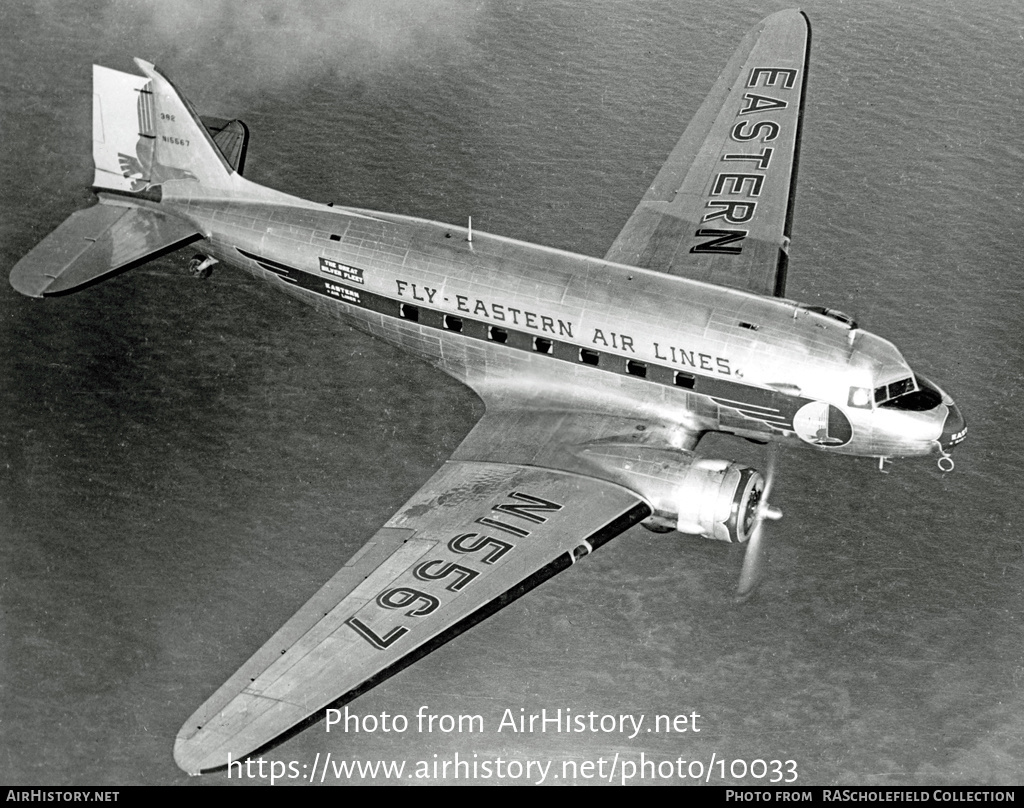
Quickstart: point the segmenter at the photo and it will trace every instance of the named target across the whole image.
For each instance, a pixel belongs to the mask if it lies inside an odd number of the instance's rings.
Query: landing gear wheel
[[[212,266],[218,262],[214,258],[200,254],[197,254],[189,261],[187,269],[188,273],[191,277],[203,279],[209,277],[212,273]]]
[[[655,523],[649,523],[644,521],[640,524],[649,531],[658,534],[665,534],[673,532],[674,528],[666,525]]]

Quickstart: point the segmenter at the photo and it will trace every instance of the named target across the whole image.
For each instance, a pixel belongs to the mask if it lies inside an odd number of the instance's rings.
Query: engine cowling
[[[676,529],[680,532],[728,542],[747,542],[753,528],[757,509],[764,487],[764,478],[754,469],[729,461],[701,459],[692,464],[675,489],[674,494]]]
[[[755,469],[727,460],[701,458],[688,451],[663,447],[609,442],[596,442],[581,449],[577,455],[600,468],[604,477],[619,482],[640,494],[651,504],[654,513],[642,524],[655,532],[667,532],[672,530],[728,542],[746,542],[750,536],[764,487],[764,477]]]

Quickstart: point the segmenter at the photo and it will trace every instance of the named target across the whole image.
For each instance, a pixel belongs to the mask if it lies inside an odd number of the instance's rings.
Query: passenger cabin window
[[[595,366],[598,366],[600,357],[599,352],[589,349],[581,348],[579,354],[579,361],[584,364]]]
[[[674,375],[674,385],[688,389],[692,389],[695,384],[695,375],[677,371]]]
[[[626,367],[628,373],[641,378],[645,378],[647,374],[647,366],[645,363],[633,360],[627,360]]]
[[[491,326],[488,330],[488,338],[492,341],[500,343],[506,343],[508,339],[508,332],[501,328]]]
[[[463,321],[461,318],[450,315],[444,315],[444,327],[448,330],[456,332],[461,332],[463,328]]]
[[[417,307],[408,304],[402,303],[400,307],[400,314],[402,318],[415,322],[419,321],[419,311]]]
[[[550,354],[552,353],[553,345],[552,340],[540,337],[533,337],[533,350],[539,353]]]

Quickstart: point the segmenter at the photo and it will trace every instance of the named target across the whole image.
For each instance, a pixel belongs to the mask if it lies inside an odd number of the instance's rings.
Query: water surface
[[[931,461],[898,462],[883,476],[870,461],[786,452],[775,497],[787,517],[774,527],[770,575],[757,598],[741,608],[730,603],[741,554],[716,543],[630,531],[589,559],[353,704],[360,712],[482,714],[484,734],[326,734],[320,724],[273,751],[273,760],[312,762],[315,755],[413,761],[453,755],[563,761],[603,757],[796,759],[802,784],[1019,784],[1024,756],[1024,627],[1020,492],[1021,288],[1024,88],[1019,81],[1024,14],[1016,2],[811,2],[804,4],[815,32],[788,295],[841,309],[899,345],[914,366],[952,392],[971,424],[954,473],[943,476]],[[225,269],[203,284],[183,276],[184,255],[170,257],[71,297],[36,302],[0,291],[0,781],[31,784],[189,783],[170,756],[181,723],[432,473],[481,414],[476,398],[443,375]],[[242,116],[252,129],[248,177],[303,196],[441,219],[589,254],[604,254],[745,31],[781,4],[769,2],[392,3],[233,4],[77,3],[22,2],[5,5],[0,63],[3,271],[90,197],[91,63],[130,71],[132,54],[157,62],[205,113]],[[495,732],[504,709],[703,715],[700,735],[514,734]],[[706,451],[761,463],[753,447],[718,439]]]

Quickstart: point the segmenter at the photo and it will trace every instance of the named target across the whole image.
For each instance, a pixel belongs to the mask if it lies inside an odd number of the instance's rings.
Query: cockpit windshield
[[[874,392],[874,399],[877,406],[912,411],[924,411],[933,409],[942,402],[941,393],[924,379],[918,376],[912,376],[876,388]]]

